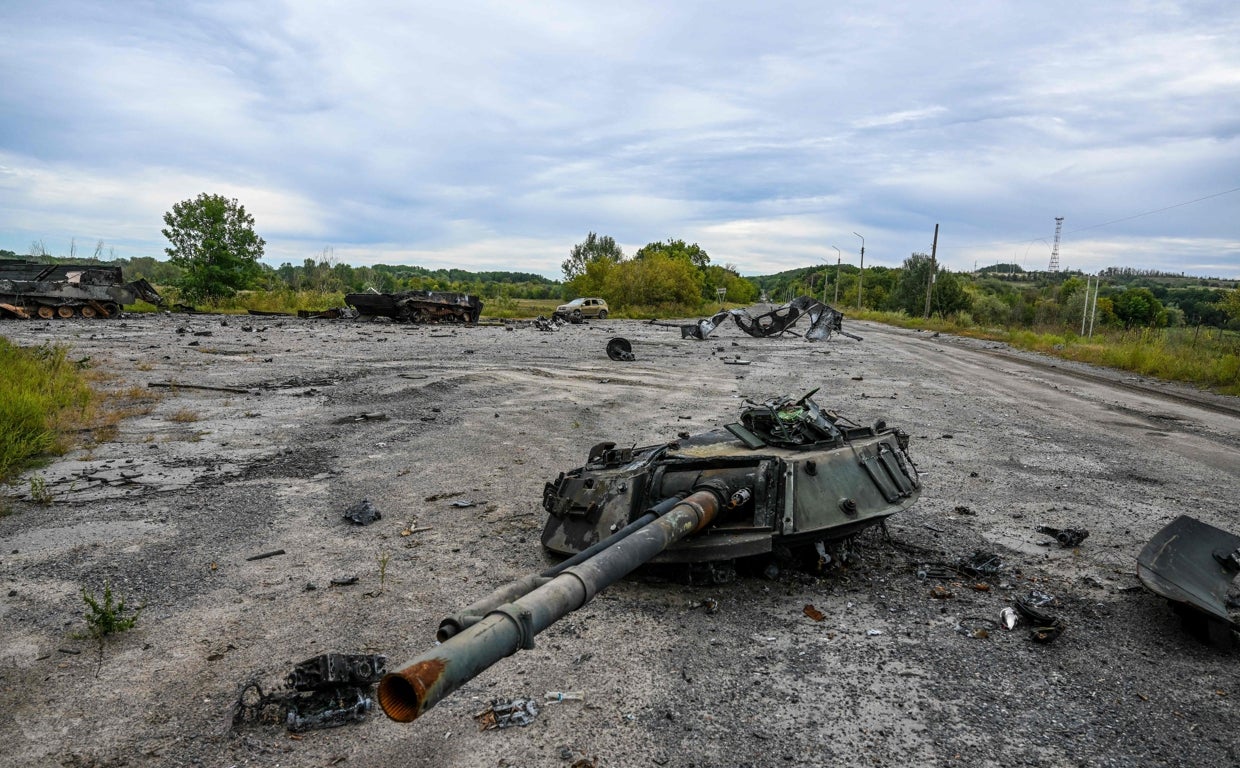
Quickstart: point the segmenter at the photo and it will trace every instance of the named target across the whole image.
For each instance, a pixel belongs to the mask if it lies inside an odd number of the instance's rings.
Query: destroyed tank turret
[[[436,638],[441,642],[380,682],[377,699],[390,718],[405,722],[416,719],[441,699],[505,656],[534,646],[534,636],[642,564],[651,562],[710,563],[771,553],[776,546],[798,547],[846,538],[914,504],[920,493],[920,479],[908,452],[908,435],[881,422],[863,427],[815,405],[812,392],[800,399],[784,398],[748,404],[739,421],[703,434],[645,448],[617,448],[611,443],[596,445],[584,466],[562,474],[544,489],[544,506],[550,514],[541,539],[548,551],[571,556],[557,565],[507,585],[441,622]]]
[[[92,318],[110,318],[118,314],[124,306],[141,299],[160,306],[164,300],[146,280],[140,279],[125,284],[120,267],[94,265],[44,264],[19,261],[0,262],[0,309],[6,314],[22,318],[39,317],[44,319],[81,317]]]

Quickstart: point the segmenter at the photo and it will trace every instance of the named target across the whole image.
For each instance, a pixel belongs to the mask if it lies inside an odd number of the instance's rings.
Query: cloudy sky
[[[856,263],[864,235],[867,264],[899,265],[912,251],[928,251],[938,222],[940,259],[953,270],[1007,261],[1045,270],[1058,216],[1064,216],[1061,266],[1092,271],[1114,265],[1240,278],[1240,5],[1233,0],[1190,2],[731,2],[320,2],[0,1],[0,247],[26,254],[36,240],[56,255],[90,254],[100,238],[116,256],[163,256],[162,215],[176,202],[207,191],[237,198],[254,215],[272,265],[332,253],[337,261],[533,271],[555,278],[570,248],[590,231],[612,236],[630,253],[647,242],[682,237],[745,274],[763,274],[838,258]]]

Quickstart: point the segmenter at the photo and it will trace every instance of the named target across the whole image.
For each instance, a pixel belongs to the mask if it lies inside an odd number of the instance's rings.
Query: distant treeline
[[[763,297],[778,304],[800,295],[810,294],[846,311],[855,307],[900,312],[917,318],[924,314],[932,266],[927,254],[913,254],[898,268],[872,266],[862,273],[855,265],[819,265],[756,277],[740,277],[732,267],[714,265],[701,247],[678,240],[649,244],[628,258],[611,239],[593,234],[574,248],[564,266],[567,281],[559,282],[530,272],[437,270],[408,265],[353,266],[335,261],[327,250],[320,259],[306,258],[301,265],[260,266],[253,291],[332,294],[367,291],[438,290],[470,293],[488,299],[568,299],[583,295],[604,297],[615,310],[705,312],[721,293],[730,302],[745,304]],[[998,264],[969,273],[935,267],[929,314],[954,318],[961,324],[1016,328],[1079,328],[1082,318],[1094,310],[1093,300],[1087,310],[1086,282],[1092,298],[1094,279],[1079,272],[1027,272],[1015,264]],[[1164,327],[1204,325],[1240,329],[1240,291],[1236,281],[1114,266],[1101,272],[1094,323],[1103,327]],[[0,249],[0,258],[30,259],[43,262],[101,263],[122,266],[127,279],[142,277],[163,288],[178,286],[184,272],[168,262],[148,257],[110,259],[57,259],[48,255],[24,256]]]

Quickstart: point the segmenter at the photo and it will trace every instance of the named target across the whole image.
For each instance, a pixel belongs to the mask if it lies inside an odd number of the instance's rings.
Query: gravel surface
[[[137,766],[832,766],[836,765],[1233,766],[1240,764],[1237,656],[1189,638],[1167,604],[1138,586],[1134,559],[1148,538],[1181,513],[1239,533],[1240,427],[1235,400],[1006,350],[1001,345],[845,321],[864,341],[756,340],[726,326],[705,342],[680,340],[677,330],[613,319],[542,333],[527,326],[454,328],[258,317],[151,315],[109,321],[5,322],[0,330],[14,343],[63,342],[107,376],[105,385],[152,401],[122,423],[113,440],[36,469],[54,498],[46,507],[19,496],[0,523],[0,765]],[[858,540],[847,567],[819,574],[784,569],[775,579],[743,574],[731,584],[685,584],[673,573],[647,573],[625,580],[538,637],[537,647],[497,663],[413,724],[393,723],[378,712],[360,724],[292,736],[276,724],[231,725],[231,710],[245,681],[279,682],[294,663],[323,652],[384,653],[395,668],[430,645],[440,617],[549,562],[539,545],[543,483],[584,462],[589,446],[604,440],[643,445],[735,421],[743,399],[802,393],[818,386],[817,402],[863,424],[882,418],[907,431],[925,484],[919,504]],[[101,658],[84,632],[82,588],[100,592],[104,583],[145,607],[134,629],[107,642]],[[1034,644],[1025,629],[993,629],[1002,609],[1035,589],[1055,596],[1067,629],[1054,644]],[[548,691],[581,691],[584,700],[547,705],[529,727],[481,732],[472,717],[496,698],[542,697]],[[937,581],[935,566],[979,551],[996,553],[1006,567],[995,576]],[[1076,550],[1047,545],[1037,525],[1088,528],[1091,536]],[[365,528],[342,520],[344,509],[368,497],[383,517]],[[636,362],[612,363],[603,350],[613,335],[632,339]]]

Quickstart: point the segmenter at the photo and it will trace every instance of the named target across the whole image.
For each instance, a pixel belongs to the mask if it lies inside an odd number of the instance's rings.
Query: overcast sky
[[[913,251],[928,252],[938,222],[940,260],[954,270],[1012,260],[1034,270],[1048,267],[1057,216],[1064,217],[1060,264],[1068,270],[1126,266],[1240,278],[1240,2],[665,2],[168,2],[0,0],[0,247],[24,254],[40,239],[51,253],[89,255],[101,238],[117,257],[163,256],[162,215],[175,203],[207,191],[237,198],[254,217],[271,265],[332,253],[338,261],[529,271],[560,278],[560,263],[589,230],[614,237],[629,254],[647,242],[681,237],[746,274],[764,274],[842,258],[856,264],[864,235],[867,264],[897,266]]]

